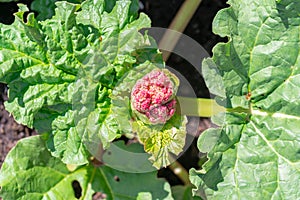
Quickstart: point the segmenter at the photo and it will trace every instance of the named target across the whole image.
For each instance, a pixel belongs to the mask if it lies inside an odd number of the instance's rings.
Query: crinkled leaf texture
[[[204,74],[206,80],[213,90],[226,105],[227,111],[223,116],[223,123],[218,118],[220,128],[209,129],[200,136],[198,143],[200,151],[208,153],[208,162],[204,164],[203,169],[198,171],[190,170],[190,178],[193,184],[197,186],[195,192],[207,199],[300,199],[300,86],[300,56],[299,50],[300,20],[299,16],[300,10],[300,2],[288,0],[282,1],[268,0],[264,1],[256,0],[229,0],[230,7],[222,10],[218,13],[213,24],[214,30],[218,35],[229,37],[229,42],[218,44],[214,49],[213,59],[205,61],[207,68],[203,71],[219,74],[213,77],[209,74]],[[220,88],[221,84],[213,84],[222,79],[224,89]]]
[[[173,199],[170,193],[170,185],[162,179],[157,179],[155,171],[149,173],[137,174],[121,172],[105,166],[99,167],[95,167],[91,165],[82,166],[72,171],[67,168],[65,164],[61,162],[58,158],[52,157],[46,146],[44,141],[41,136],[34,136],[19,141],[15,147],[9,152],[0,172],[0,183],[1,188],[0,196],[4,199],[25,200],[29,199],[32,200],[46,199],[50,200],[81,199],[91,200],[94,193],[99,192],[105,195],[107,199],[122,200],[137,199],[138,196],[145,195],[152,197],[147,199],[162,199],[169,200]],[[76,187],[76,194],[73,186],[80,184]]]
[[[145,146],[145,151],[153,155],[149,159],[153,164],[157,168],[165,167],[174,162],[174,157],[172,154],[178,155],[183,149],[185,142],[185,136],[186,132],[185,128],[187,121],[186,117],[175,114],[166,124],[162,126],[158,125],[149,126],[145,125],[142,121],[136,121],[131,123],[133,123],[132,127],[137,133],[140,140]]]
[[[171,155],[172,154],[178,155],[183,149],[185,143],[186,127],[187,120],[185,116],[183,116],[176,114],[165,124],[161,125],[162,124],[155,125],[147,124],[140,120],[131,120],[131,115],[128,111],[130,107],[130,103],[129,100],[132,88],[134,87],[136,80],[140,79],[146,74],[157,68],[157,67],[149,62],[145,62],[145,63],[137,67],[129,72],[115,89],[113,92],[112,101],[116,106],[114,106],[114,112],[118,119],[119,125],[120,123],[124,130],[128,130],[127,133],[136,133],[141,143],[144,144],[145,151],[152,155],[149,159],[157,169],[158,168],[165,167],[172,163],[174,160]]]
[[[128,94],[136,81],[154,68],[163,68],[164,64],[161,55],[153,39],[138,32],[143,28],[150,27],[150,19],[144,14],[137,15],[138,7],[138,1],[124,0],[120,1],[88,0],[80,5],[66,2],[56,2],[57,7],[53,17],[44,21],[37,21],[31,12],[24,23],[23,14],[29,10],[21,4],[15,22],[9,26],[0,24],[0,81],[8,84],[9,90],[9,99],[5,106],[18,122],[37,129],[39,133],[47,135],[47,145],[53,156],[60,158],[64,163],[81,165],[88,163],[90,155],[97,156],[102,146],[107,149],[110,142],[124,134],[132,135],[132,129],[126,122],[131,119]]]

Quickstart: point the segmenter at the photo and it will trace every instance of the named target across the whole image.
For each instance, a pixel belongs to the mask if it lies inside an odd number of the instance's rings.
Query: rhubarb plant
[[[154,40],[146,34],[138,32],[143,28],[150,27],[150,19],[143,13],[138,14],[138,1],[122,0],[118,1],[88,0],[80,4],[65,2],[57,2],[54,16],[44,20],[37,20],[32,12],[27,15],[28,9],[25,5],[19,4],[19,10],[15,15],[17,20],[11,25],[0,24],[0,81],[8,85],[8,99],[4,107],[12,114],[17,122],[36,129],[40,135],[21,140],[8,155],[0,171],[0,195],[5,199],[92,199],[93,193],[100,192],[103,198],[112,199],[172,199],[169,183],[156,178],[156,170],[173,162],[173,155],[177,155],[183,150],[185,134],[186,117],[176,110],[176,93],[179,83],[177,78],[165,68],[163,60]],[[108,162],[113,147],[111,143],[122,136],[138,141],[144,146],[133,153],[148,155],[135,162],[145,163],[148,171],[144,175],[127,173],[124,165],[123,172],[113,169]],[[136,107],[139,102],[136,96],[146,92],[150,87],[154,87],[151,93],[146,94],[145,98],[151,101],[145,111]],[[145,86],[145,77],[155,78]],[[147,180],[143,186],[139,183]],[[152,93],[155,89],[159,93]],[[119,161],[118,166],[123,165]]]
[[[203,166],[201,170],[190,170],[190,179],[197,188],[193,192],[207,199],[300,199],[299,187],[300,181],[300,77],[299,49],[300,2],[288,0],[269,0],[265,1],[253,0],[229,0],[230,7],[222,10],[217,15],[213,23],[213,30],[222,37],[228,37],[229,42],[218,44],[213,51],[213,58],[205,60],[203,64],[203,74],[210,89],[216,96],[216,100],[227,107],[227,112],[212,118],[219,128],[208,129],[199,137],[198,144],[200,151],[207,152],[208,160]]]
[[[299,123],[300,119],[300,87],[299,49],[300,3],[290,0],[229,0],[229,7],[220,11],[213,22],[214,33],[228,38],[228,42],[215,45],[213,56],[202,63],[202,72],[206,83],[218,104],[227,108],[211,118],[217,127],[206,130],[198,139],[198,149],[207,155],[207,161],[197,169],[190,169],[190,180],[195,189],[189,185],[170,188],[168,182],[156,178],[156,170],[169,165],[183,149],[187,119],[182,113],[202,113],[191,109],[183,102],[215,104],[200,99],[194,100],[175,96],[180,83],[175,75],[165,69],[161,54],[152,38],[139,32],[143,28],[150,27],[150,21],[146,15],[138,12],[138,1],[121,0],[117,1],[99,0],[88,0],[80,4],[61,2],[56,3],[56,10],[48,16],[36,17],[31,13],[24,17],[28,9],[21,4],[13,25],[0,25],[0,81],[9,84],[9,99],[4,105],[18,122],[37,129],[40,135],[21,140],[8,155],[0,171],[0,196],[6,199],[91,199],[96,192],[100,199],[199,199],[188,194],[192,189],[194,195],[206,199],[299,199],[300,161]],[[122,136],[138,142],[130,145],[117,141]]]

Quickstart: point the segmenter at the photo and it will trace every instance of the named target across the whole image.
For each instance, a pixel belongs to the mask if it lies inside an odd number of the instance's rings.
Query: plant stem
[[[192,17],[196,11],[202,0],[186,0],[181,7],[170,25],[168,29],[174,30],[179,32],[181,33],[184,31]],[[175,46],[179,38],[178,34],[174,34],[174,32],[167,30],[164,35],[159,44],[159,48],[162,49],[167,49],[170,51],[163,51],[163,55],[164,61],[167,61],[171,53],[171,51]]]
[[[212,99],[197,98],[183,97],[177,97],[177,100],[178,98],[180,108],[179,108],[182,115],[192,116],[205,117],[210,117],[221,112],[225,112],[225,108],[220,106]]]
[[[189,174],[185,168],[177,161],[174,161],[173,163],[168,166],[171,171],[185,184],[183,185],[191,185],[191,183],[189,179]]]
[[[183,4],[170,25],[168,30],[166,31],[159,44],[159,48],[163,51],[163,57],[164,61],[167,61],[172,51],[176,45],[181,35],[173,32],[176,31],[181,33],[184,31],[192,17],[196,11],[202,0],[186,0]],[[225,108],[218,105],[215,101],[211,99],[207,99],[182,97],[177,97],[180,105],[181,114],[191,116],[206,117],[210,117],[215,114],[225,111]],[[186,185],[191,185],[189,178],[189,174],[185,168],[177,161],[175,161],[170,165],[168,166],[170,170],[172,170],[175,175]],[[164,51],[165,48],[169,51]]]

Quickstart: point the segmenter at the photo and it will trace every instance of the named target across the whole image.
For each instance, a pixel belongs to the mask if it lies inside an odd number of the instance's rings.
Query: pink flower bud
[[[177,88],[176,83],[180,82],[178,81],[177,77],[166,70],[156,69],[147,74],[142,78],[137,81],[132,91],[131,96],[131,104],[132,108],[141,120],[146,117],[140,116],[142,115],[146,116],[149,122],[153,124],[164,124],[168,120],[174,115],[176,106],[175,93],[177,92]]]

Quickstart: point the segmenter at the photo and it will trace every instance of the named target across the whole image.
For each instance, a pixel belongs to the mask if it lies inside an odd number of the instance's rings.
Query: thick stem
[[[183,115],[191,116],[206,117],[210,117],[221,112],[225,112],[225,108],[220,106],[212,99],[195,98],[185,97],[177,97],[177,98],[179,102],[179,107],[180,111],[179,112]]]
[[[186,0],[181,7],[170,25],[168,29],[182,33],[184,31],[192,17],[196,11],[202,0]],[[178,34],[174,34],[174,32],[167,30],[164,35],[159,44],[159,48],[162,49],[167,49],[170,51],[164,51],[163,54],[164,61],[167,61],[171,53],[171,50],[174,49],[174,48],[176,44],[179,39],[179,35]]]
[[[191,183],[189,179],[189,174],[185,168],[177,161],[174,161],[173,163],[168,166],[171,171],[185,184],[183,185],[191,185]]]
[[[181,33],[184,31],[192,17],[196,11],[202,0],[186,0],[183,4],[175,17],[169,27],[169,30],[166,31],[159,44],[159,48],[162,49],[163,53],[163,57],[164,61],[167,61],[172,51],[176,45],[180,37],[180,34],[176,34],[175,30],[176,31]],[[210,117],[215,114],[225,111],[225,108],[218,105],[215,101],[211,99],[207,99],[182,97],[177,97],[180,105],[180,110],[181,114],[191,116],[206,117]],[[186,169],[177,161],[168,166],[171,171],[172,170],[174,174],[178,176],[185,185],[192,185],[189,179],[189,175]],[[169,51],[163,51],[165,49]]]

